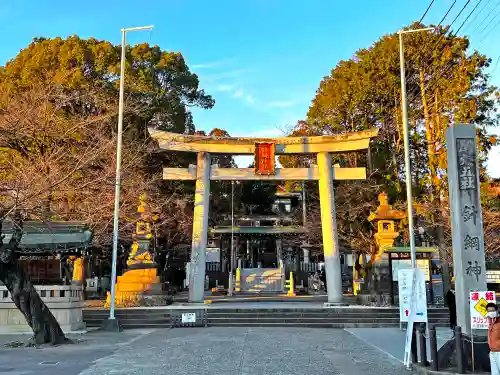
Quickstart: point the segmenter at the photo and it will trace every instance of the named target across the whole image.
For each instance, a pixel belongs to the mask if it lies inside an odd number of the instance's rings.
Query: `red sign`
[[[263,175],[275,175],[275,143],[256,143],[255,148],[255,173]]]

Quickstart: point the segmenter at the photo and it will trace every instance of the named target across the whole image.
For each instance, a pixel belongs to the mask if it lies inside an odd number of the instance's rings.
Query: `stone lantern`
[[[394,241],[399,235],[399,228],[401,221],[406,218],[406,213],[402,211],[396,210],[389,203],[387,194],[383,192],[378,196],[379,205],[376,211],[371,213],[368,220],[376,224],[376,231],[375,238],[377,246],[377,250],[371,262],[372,263],[379,261],[386,250],[394,246]]]

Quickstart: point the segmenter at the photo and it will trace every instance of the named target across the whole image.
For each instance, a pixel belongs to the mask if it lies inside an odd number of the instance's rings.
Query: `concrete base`
[[[139,305],[139,301],[142,296],[151,292],[156,293],[161,292],[161,288],[160,277],[157,276],[157,271],[156,264],[153,268],[150,264],[144,264],[143,268],[140,264],[135,264],[133,268],[129,268],[122,276],[118,276],[115,288],[115,307],[124,307],[137,306]],[[105,304],[105,307],[110,307],[111,297],[110,291],[108,292]]]
[[[120,324],[118,320],[119,319],[108,319],[110,318],[103,320],[101,327],[101,330],[109,332],[122,332],[123,328]]]
[[[76,331],[86,331],[86,326],[83,320],[82,312],[84,305],[81,294],[83,289],[79,286],[73,286],[48,285],[46,286],[35,286],[35,287],[41,298],[57,320],[64,333],[68,333]],[[28,325],[25,317],[17,308],[14,304],[5,286],[0,286],[0,334],[27,333],[31,333],[32,329]]]
[[[464,363],[466,371],[472,371],[472,350],[474,350],[474,365],[475,373],[490,372],[489,348],[485,337],[474,336],[474,348],[472,347],[472,343],[469,337],[464,337],[463,343]],[[440,348],[438,352],[439,364],[439,368],[444,370],[456,368],[456,350],[455,339],[450,340]]]

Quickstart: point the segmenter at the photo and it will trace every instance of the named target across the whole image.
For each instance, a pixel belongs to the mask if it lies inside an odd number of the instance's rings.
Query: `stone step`
[[[266,312],[220,312],[212,310],[208,310],[206,315],[210,318],[222,318],[226,317],[231,318],[241,318],[239,319],[250,318],[255,319],[273,317],[307,319],[329,319],[333,318],[338,319],[357,319],[370,318],[374,319],[395,318],[399,318],[399,314],[392,313],[378,314],[348,313],[334,314],[336,313],[310,312],[280,312],[276,313]],[[170,312],[157,312],[154,310],[141,310],[143,311],[125,312],[117,312],[116,316],[121,319],[130,319],[134,318],[139,319],[170,319]],[[105,319],[109,316],[109,312],[105,311],[101,312],[91,312],[85,311],[83,315],[84,320],[95,318]],[[429,314],[429,320],[445,320],[449,319],[448,314]],[[177,315],[184,311],[175,311]],[[190,310],[186,310],[188,313]]]
[[[298,317],[296,318],[283,318],[277,317],[255,318],[240,318],[229,317],[225,318],[208,318],[209,323],[245,323],[301,323],[305,322],[309,323],[319,323],[323,322],[328,323],[347,323],[351,322],[362,323],[399,323],[399,319],[395,318],[384,318],[380,319],[368,318],[362,318],[350,320],[340,318],[334,319],[336,318],[323,319],[325,318],[310,318],[306,319]]]
[[[229,323],[223,322],[217,322],[209,323],[207,327],[289,327],[298,328],[302,327],[307,328],[336,328],[340,329],[351,328],[376,328],[395,327],[399,327],[399,321],[396,323],[386,323],[382,324],[378,323],[336,323],[320,322],[282,323],[264,323],[260,322],[252,323],[241,323],[233,322]],[[437,324],[438,327],[447,327],[447,324]]]
[[[242,327],[315,327],[322,328],[373,327],[382,327],[399,326],[399,309],[372,309],[368,310],[360,308],[342,309],[242,309],[225,309],[207,308],[207,326]],[[170,310],[162,309],[117,309],[116,315],[122,326],[127,329],[136,328],[167,328],[171,326],[172,322]],[[83,315],[84,320],[89,327],[99,327],[109,315],[109,311],[102,309],[86,309]],[[448,326],[448,315],[445,310],[429,309],[429,323],[441,326]],[[177,316],[183,312],[194,311],[188,308],[180,310],[172,310],[173,314]]]
[[[278,313],[280,314],[267,313],[217,313],[209,311],[207,314],[209,318],[214,317],[220,318],[222,317],[247,318],[256,318],[277,317],[290,318],[313,319],[329,319],[333,318],[348,319],[374,318],[373,319],[399,318],[399,314],[350,314],[332,314],[310,313]],[[430,315],[429,319],[448,319],[448,316],[440,315]]]

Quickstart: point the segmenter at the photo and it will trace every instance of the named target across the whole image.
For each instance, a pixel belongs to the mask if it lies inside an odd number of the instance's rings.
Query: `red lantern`
[[[275,175],[275,143],[256,143],[255,148],[255,174],[266,175]]]

